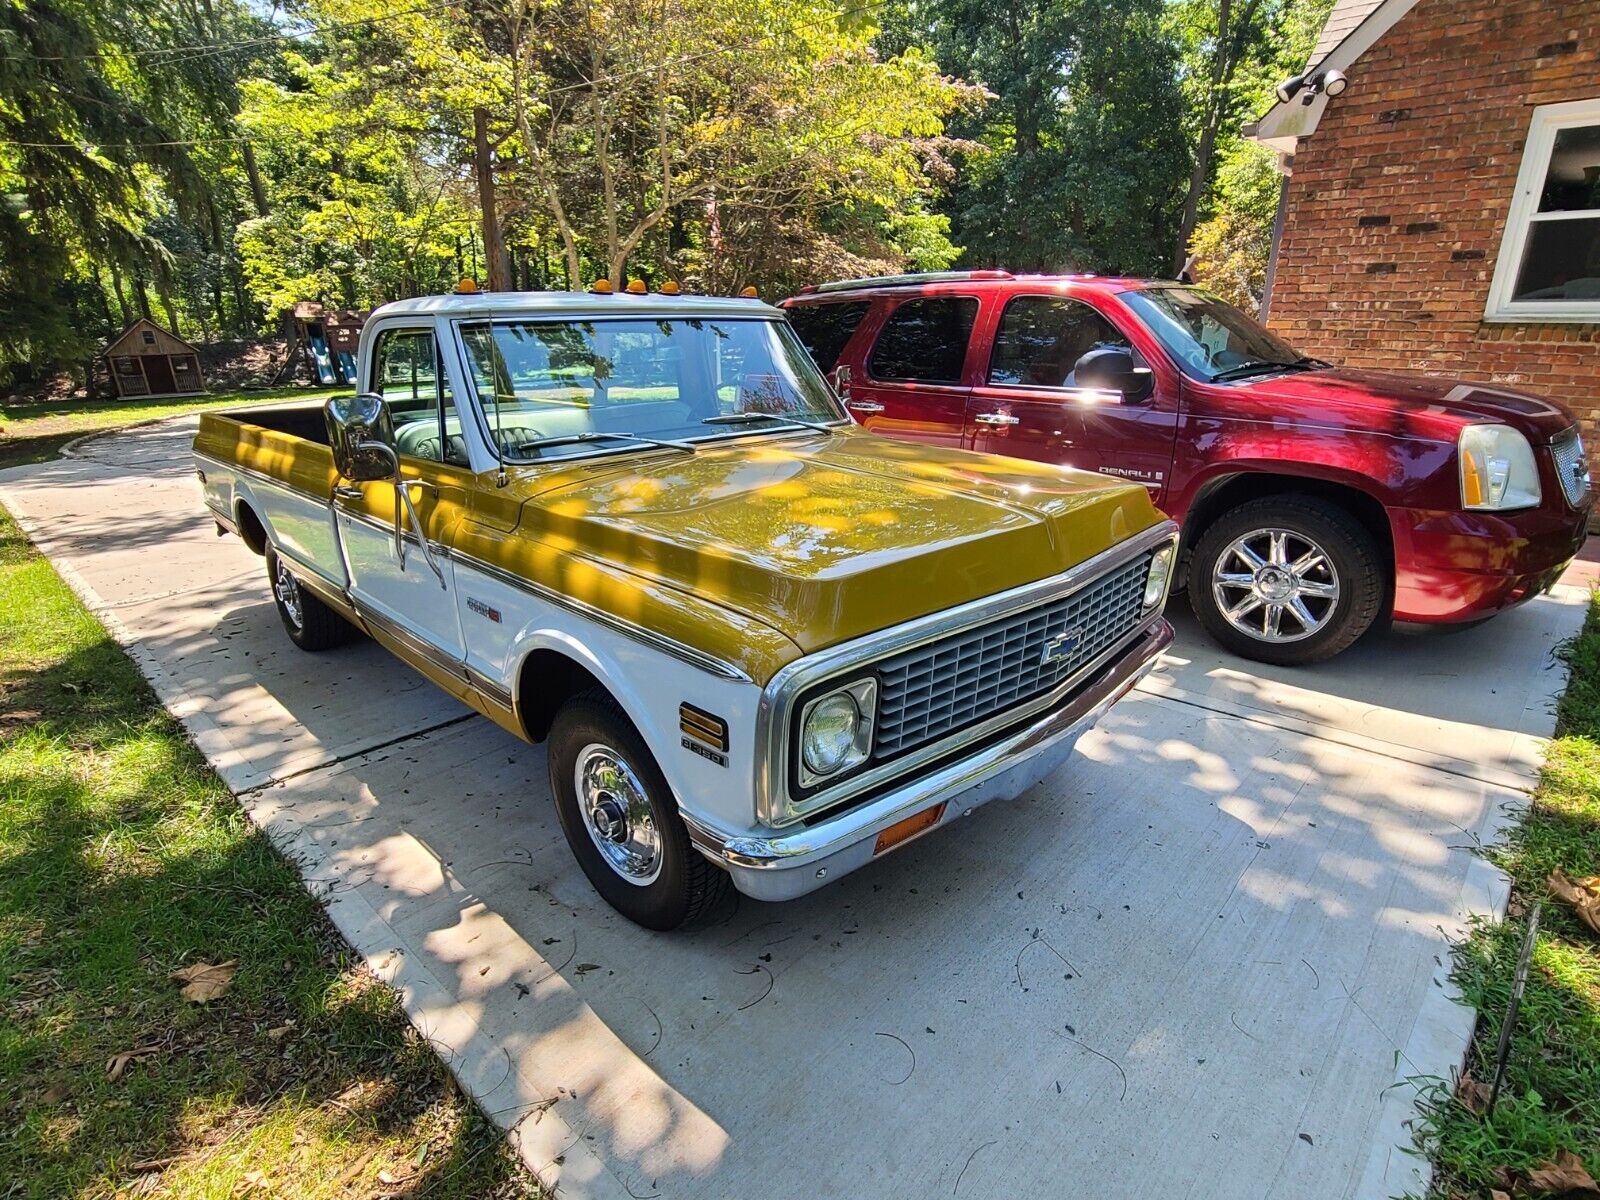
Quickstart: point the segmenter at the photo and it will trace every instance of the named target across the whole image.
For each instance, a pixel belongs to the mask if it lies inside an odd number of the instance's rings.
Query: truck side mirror
[[[834,392],[842,400],[848,400],[853,374],[850,366],[841,364],[836,366],[831,376],[831,381]]]
[[[1136,365],[1132,352],[1128,348],[1109,346],[1090,350],[1077,360],[1073,372],[1073,386],[1120,393],[1124,404],[1140,404],[1150,397],[1154,390],[1154,376],[1150,368]]]
[[[334,397],[325,403],[324,412],[333,459],[340,476],[355,482],[395,478],[398,471],[392,417],[382,397],[371,392],[352,396]]]

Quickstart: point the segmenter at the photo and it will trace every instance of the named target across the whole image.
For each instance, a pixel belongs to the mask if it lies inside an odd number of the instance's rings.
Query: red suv
[[[1184,581],[1198,619],[1217,640],[1246,657],[1287,665],[1317,661],[1349,647],[1379,618],[1432,623],[1473,621],[1527,599],[1552,585],[1583,542],[1593,497],[1575,418],[1558,403],[1503,388],[1432,377],[1339,368],[1301,354],[1238,310],[1191,285],[1091,276],[1015,276],[999,270],[860,279],[810,288],[783,303],[792,324],[859,422],[881,434],[1056,463],[1140,482],[1183,525]]]

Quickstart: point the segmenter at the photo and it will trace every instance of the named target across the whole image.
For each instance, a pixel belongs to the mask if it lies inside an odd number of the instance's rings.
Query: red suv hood
[[[1333,368],[1270,377],[1240,385],[1252,401],[1279,400],[1304,419],[1372,428],[1452,440],[1462,424],[1491,421],[1512,425],[1535,442],[1548,442],[1575,424],[1571,412],[1556,402],[1502,386],[1405,373]]]

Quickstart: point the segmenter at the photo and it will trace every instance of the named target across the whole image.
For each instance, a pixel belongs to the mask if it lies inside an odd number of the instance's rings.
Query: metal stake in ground
[[[1531,912],[1527,929],[1515,970],[1511,995],[1497,1045],[1494,1073],[1486,1115],[1492,1115],[1504,1077],[1506,1063],[1536,940],[1540,916],[1540,906],[1536,901]]]

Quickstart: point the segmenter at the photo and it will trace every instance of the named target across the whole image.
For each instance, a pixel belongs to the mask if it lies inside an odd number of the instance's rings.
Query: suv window
[[[873,377],[884,380],[953,384],[959,383],[970,336],[979,306],[978,299],[970,297],[929,297],[909,300],[896,307],[880,332],[869,363],[869,370]]]
[[[431,330],[385,330],[380,335],[374,351],[370,390],[383,397],[391,415],[395,430],[396,451],[403,455],[462,466],[470,465],[458,414]]]
[[[1072,372],[1078,360],[1090,350],[1105,347],[1132,348],[1130,343],[1100,312],[1080,301],[1059,297],[1023,296],[1012,299],[1004,309],[993,349],[988,377],[989,384],[1052,388],[1077,386]]]
[[[869,301],[798,305],[787,310],[788,318],[797,335],[818,366],[825,374],[832,371],[849,340],[869,310]]]

